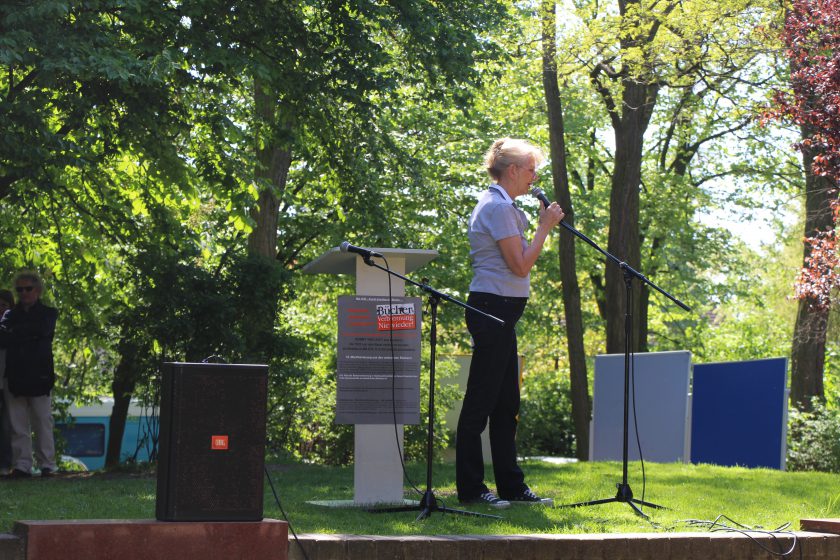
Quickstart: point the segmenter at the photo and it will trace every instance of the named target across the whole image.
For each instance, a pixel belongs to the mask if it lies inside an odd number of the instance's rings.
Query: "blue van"
[[[68,411],[72,419],[67,422],[56,422],[56,428],[65,442],[64,454],[83,463],[89,471],[104,468],[109,434],[109,424],[114,398],[100,396],[99,403],[86,406],[71,406]],[[156,455],[158,436],[158,411],[133,400],[130,404],[121,447],[120,462],[133,461],[139,462],[148,461]]]

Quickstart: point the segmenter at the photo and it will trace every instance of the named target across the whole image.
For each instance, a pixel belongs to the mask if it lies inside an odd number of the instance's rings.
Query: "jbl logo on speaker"
[[[211,438],[211,450],[228,450],[229,446],[229,437],[226,435],[212,435]]]

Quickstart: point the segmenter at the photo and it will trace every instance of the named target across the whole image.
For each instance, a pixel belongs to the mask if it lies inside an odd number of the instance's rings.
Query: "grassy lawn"
[[[821,473],[789,473],[770,470],[647,463],[645,500],[667,507],[663,510],[646,509],[651,521],[638,517],[626,503],[612,503],[580,508],[513,507],[499,512],[480,506],[470,506],[473,511],[502,515],[500,520],[436,513],[424,521],[416,522],[417,512],[372,514],[361,510],[328,508],[307,503],[313,501],[353,499],[353,469],[302,465],[271,465],[269,472],[293,527],[298,532],[395,535],[428,534],[490,534],[682,531],[695,529],[689,520],[712,520],[722,514],[749,527],[773,529],[789,522],[794,530],[802,518],[840,517],[840,475]],[[153,473],[87,473],[46,480],[0,481],[0,532],[9,532],[15,520],[91,519],[154,519],[156,478]],[[621,463],[576,463],[560,465],[531,461],[522,463],[529,483],[539,494],[553,497],[558,505],[615,496],[615,484],[621,481]],[[454,465],[440,464],[434,466],[434,493],[448,507],[460,508],[454,495]],[[641,498],[643,488],[639,463],[631,463],[629,483],[636,497]],[[283,519],[267,482],[265,486],[265,517]],[[425,465],[409,465],[409,476],[418,488],[425,490]],[[414,498],[409,486],[405,497]]]

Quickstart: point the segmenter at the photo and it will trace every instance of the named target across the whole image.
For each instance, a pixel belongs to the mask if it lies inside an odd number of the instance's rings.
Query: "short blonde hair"
[[[529,156],[533,156],[536,166],[546,159],[543,150],[524,140],[508,138],[502,138],[495,141],[485,155],[485,166],[488,173],[492,179],[497,180],[501,178],[505,170],[510,166],[516,164],[522,165]]]

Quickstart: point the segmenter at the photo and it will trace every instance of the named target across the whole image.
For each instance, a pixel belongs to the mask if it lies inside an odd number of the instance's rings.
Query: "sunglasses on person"
[[[27,292],[31,292],[35,287],[31,285],[29,286],[16,286],[15,288],[16,292],[20,293]]]

